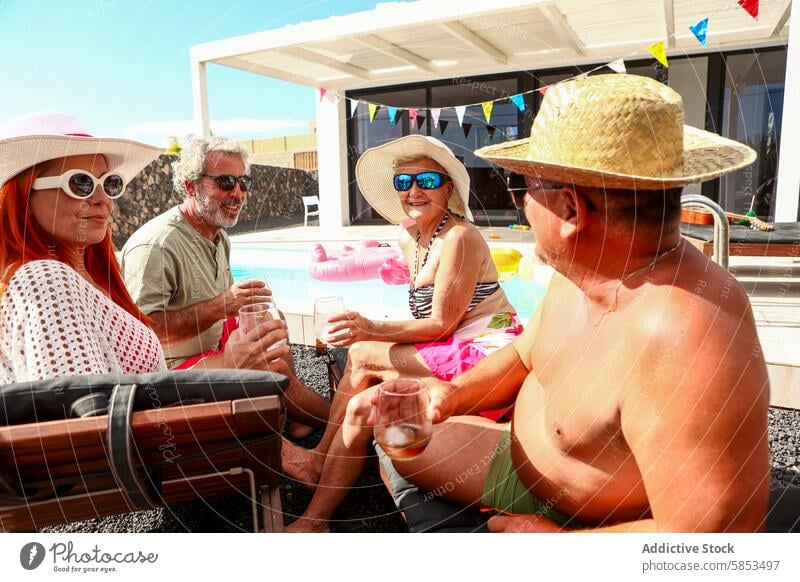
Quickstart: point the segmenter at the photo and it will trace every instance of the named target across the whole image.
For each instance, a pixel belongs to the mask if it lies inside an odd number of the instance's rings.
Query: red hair
[[[70,249],[43,229],[27,210],[32,185],[36,175],[35,169],[29,169],[10,179],[0,187],[0,232],[4,233],[0,247],[0,297],[16,271],[26,263],[38,260],[58,260],[70,265]],[[125,286],[116,257],[110,229],[107,229],[104,239],[98,243],[85,247],[84,265],[92,278],[110,297],[114,302],[137,319],[148,325],[150,320],[136,305]]]

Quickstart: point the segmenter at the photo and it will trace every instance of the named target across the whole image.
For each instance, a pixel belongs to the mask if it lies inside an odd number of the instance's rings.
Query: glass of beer
[[[403,460],[414,458],[423,452],[432,437],[432,424],[427,415],[427,408],[429,401],[428,388],[419,380],[401,378],[385,382],[378,387],[377,421],[374,430],[374,436],[386,454],[392,459]]]
[[[346,311],[342,297],[336,296],[317,298],[314,303],[313,326],[317,341],[317,348],[323,347],[329,342],[330,338],[329,330],[331,326],[328,322],[329,318],[334,315]]]
[[[246,334],[257,327],[261,322],[274,319],[276,320],[281,319],[280,314],[273,302],[260,302],[243,306],[239,311],[239,326],[243,334]],[[270,346],[268,351],[277,348],[286,344],[286,340],[281,340]]]

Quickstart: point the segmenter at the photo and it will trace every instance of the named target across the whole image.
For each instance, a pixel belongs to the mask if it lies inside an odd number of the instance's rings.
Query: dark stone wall
[[[281,225],[302,222],[303,212],[302,195],[318,195],[318,173],[295,169],[256,165],[251,165],[251,174],[255,182],[240,216],[240,224],[267,228],[270,224]],[[181,202],[182,196],[173,190],[171,164],[175,157],[165,154],[145,168],[129,185],[125,195],[116,201],[112,224],[115,245],[120,248],[136,229],[149,220]]]

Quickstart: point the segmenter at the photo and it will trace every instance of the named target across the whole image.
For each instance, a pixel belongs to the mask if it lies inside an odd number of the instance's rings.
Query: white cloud
[[[298,130],[306,130],[309,122],[304,120],[286,119],[233,118],[225,120],[212,120],[211,129],[214,135],[240,139],[245,139],[278,136],[285,134],[289,130],[296,134]],[[195,123],[191,120],[168,120],[138,123],[127,127],[125,131],[128,137],[160,145],[166,145],[169,136],[177,136],[180,140],[187,135],[197,132]]]

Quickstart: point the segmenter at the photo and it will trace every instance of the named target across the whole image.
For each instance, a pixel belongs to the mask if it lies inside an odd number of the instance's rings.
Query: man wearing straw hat
[[[681,97],[671,89],[648,78],[613,74],[567,82],[549,88],[528,139],[484,148],[476,153],[495,164],[526,177],[525,211],[537,239],[536,254],[556,270],[546,295],[521,337],[448,384],[432,380],[430,414],[437,425],[429,447],[415,459],[393,462],[395,471],[420,487],[459,503],[479,505],[501,513],[488,522],[491,531],[552,531],[582,528],[628,531],[758,531],[762,526],[768,498],[769,458],[767,439],[768,379],[747,295],[735,278],[681,240],[679,229],[680,195],[682,186],[708,180],[751,164],[756,155],[749,147],[684,125]],[[516,403],[512,424],[507,427],[460,414]],[[361,424],[368,413],[368,394],[350,404],[349,425]]]

